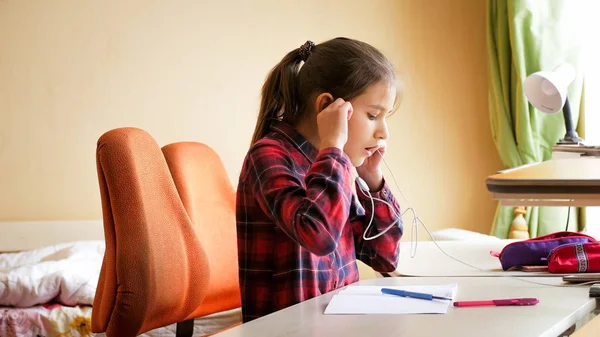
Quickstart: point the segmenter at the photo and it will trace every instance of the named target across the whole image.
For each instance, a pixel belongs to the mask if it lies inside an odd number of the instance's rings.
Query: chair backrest
[[[121,128],[109,131],[100,137],[97,146],[97,166],[102,204],[106,249],[92,310],[92,332],[106,332],[107,336],[135,336],[150,330],[192,318],[207,294],[209,279],[209,267],[207,257],[194,231],[191,220],[182,203],[160,147],[147,132],[134,128]]]
[[[241,307],[241,298],[239,284],[237,249],[235,193],[222,162],[216,152],[206,145],[195,142],[181,142],[167,145],[162,149],[168,165],[184,205],[193,223],[199,239],[207,255],[211,271],[211,278],[207,297],[197,313],[200,316]]]

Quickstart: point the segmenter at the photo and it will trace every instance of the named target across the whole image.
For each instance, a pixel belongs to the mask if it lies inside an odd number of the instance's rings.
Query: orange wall
[[[417,1],[403,1],[399,9],[397,21],[400,36],[397,43],[400,47],[401,72],[406,78],[406,99],[400,113],[394,117],[394,144],[399,147],[390,159],[401,186],[422,220],[432,230],[451,227],[461,228],[489,234],[497,202],[493,201],[485,186],[484,179],[503,167],[492,139],[488,110],[487,85],[485,1],[473,0],[450,1],[436,0]],[[419,238],[427,237],[425,231],[420,228]]]
[[[347,36],[367,41],[383,50],[396,64],[406,87],[405,101],[400,111],[390,119],[391,138],[387,158],[404,192],[430,228],[457,227],[488,233],[496,205],[485,189],[484,178],[501,167],[491,138],[487,108],[485,37],[485,2],[478,0],[448,1],[442,0],[308,1],[296,2],[270,0],[233,2],[167,1],[161,2],[137,0],[88,2],[74,0],[40,1],[0,0],[0,163],[0,220],[44,220],[99,219],[101,212],[95,164],[95,146],[97,138],[108,129],[125,126],[145,128],[162,144],[185,140],[203,141],[220,152],[231,179],[235,181],[253,129],[261,86],[267,72],[288,51],[299,46],[308,38],[317,42],[337,36]]]

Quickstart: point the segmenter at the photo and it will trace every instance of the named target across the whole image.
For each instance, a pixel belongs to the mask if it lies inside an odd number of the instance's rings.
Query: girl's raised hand
[[[372,155],[366,158],[362,165],[356,168],[357,172],[362,179],[365,180],[371,191],[375,191],[379,190],[382,186],[383,180],[383,176],[381,166],[386,149],[385,144],[377,149]]]
[[[320,149],[331,147],[336,147],[343,150],[348,138],[348,121],[353,113],[353,109],[351,103],[340,98],[338,98],[332,103],[320,112],[318,113],[317,118],[318,131],[320,139]]]

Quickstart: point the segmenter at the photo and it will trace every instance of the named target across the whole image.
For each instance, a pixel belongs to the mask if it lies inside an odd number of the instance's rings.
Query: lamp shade
[[[537,109],[546,113],[556,113],[562,109],[565,103],[568,91],[568,87],[575,77],[575,70],[570,64],[564,63],[555,68],[553,71],[542,71],[531,74],[524,80],[524,92],[529,102]]]

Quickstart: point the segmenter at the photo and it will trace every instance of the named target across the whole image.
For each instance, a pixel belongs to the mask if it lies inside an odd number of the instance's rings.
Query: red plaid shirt
[[[282,122],[277,122],[271,128],[271,132],[252,147],[246,156],[240,177],[237,194],[237,229],[242,310],[244,322],[257,318],[358,281],[357,257],[377,271],[388,272],[395,270],[399,254],[399,244],[402,234],[402,221],[383,235],[373,240],[365,241],[362,237],[371,216],[371,200],[358,192],[358,203],[352,191],[353,178],[349,158],[340,150],[334,147],[319,151],[292,127]],[[384,203],[375,201],[374,221],[366,237],[374,236],[397,219]],[[392,204],[399,215],[401,209],[385,183],[383,189],[371,194]]]

